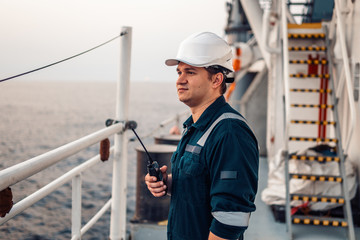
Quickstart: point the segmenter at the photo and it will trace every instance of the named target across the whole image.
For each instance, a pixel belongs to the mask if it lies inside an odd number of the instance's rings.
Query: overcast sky
[[[175,57],[179,43],[190,34],[201,31],[212,31],[223,37],[227,16],[225,4],[227,0],[81,0],[0,0],[0,79],[31,70],[74,55],[104,42],[118,35],[122,26],[132,26],[133,32],[131,81],[173,81],[177,78],[175,68],[164,67],[164,60],[169,57]],[[21,77],[24,80],[98,81],[116,81],[118,77],[119,61],[119,39],[90,53],[69,61],[44,70]]]

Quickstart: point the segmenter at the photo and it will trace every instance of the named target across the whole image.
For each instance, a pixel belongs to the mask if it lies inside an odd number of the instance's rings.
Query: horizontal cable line
[[[19,77],[25,75],[41,70],[49,67],[60,63],[66,61],[84,54],[102,46],[124,35],[128,33],[126,32],[121,32],[119,35],[103,43],[85,51],[80,53],[64,59],[50,64],[44,66],[33,70],[29,71],[16,75],[3,79],[0,80],[0,82],[2,82]]]

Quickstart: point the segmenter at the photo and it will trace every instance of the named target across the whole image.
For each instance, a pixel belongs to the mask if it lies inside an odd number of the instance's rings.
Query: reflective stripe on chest
[[[207,130],[201,137],[197,142],[197,144],[196,146],[188,144],[186,146],[185,151],[190,153],[199,155],[207,140],[212,131],[216,126],[219,122],[225,119],[237,119],[246,123],[247,124],[246,119],[241,116],[237,114],[233,113],[224,113],[218,117],[211,125]]]

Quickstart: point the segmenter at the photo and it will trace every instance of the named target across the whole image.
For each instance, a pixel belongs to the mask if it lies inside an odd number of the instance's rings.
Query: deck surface
[[[286,229],[286,225],[284,223],[276,222],[270,209],[265,203],[261,201],[261,192],[267,186],[268,171],[267,158],[260,158],[259,183],[259,190],[255,203],[256,201],[257,210],[251,215],[249,228],[245,231],[245,240],[289,240]],[[347,232],[345,228],[324,227],[318,226],[313,226],[293,225],[293,240],[343,240],[347,239]],[[159,226],[148,224],[135,224],[132,228],[132,240],[147,240],[149,239],[166,240],[166,226]],[[356,239],[360,239],[360,227],[355,228]]]

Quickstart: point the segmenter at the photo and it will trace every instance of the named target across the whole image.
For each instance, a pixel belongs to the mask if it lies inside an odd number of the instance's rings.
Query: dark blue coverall
[[[242,239],[244,231],[246,230],[251,212],[256,211],[254,202],[258,184],[258,170],[259,162],[258,143],[252,131],[242,116],[227,104],[222,95],[211,105],[206,109],[195,124],[190,116],[184,123],[184,134],[171,159],[172,169],[172,194],[168,220],[168,240],[197,240],[208,239],[209,231],[220,237],[227,239]],[[207,132],[209,128],[213,129]]]

